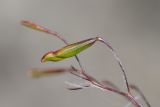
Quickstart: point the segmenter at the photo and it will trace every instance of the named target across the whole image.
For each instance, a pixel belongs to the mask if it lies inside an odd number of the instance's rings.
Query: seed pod
[[[97,40],[97,38],[92,38],[85,40],[71,44],[64,47],[58,50],[49,52],[44,55],[41,60],[41,62],[51,61],[55,61],[53,62],[64,60],[64,59],[72,57],[78,54],[84,50],[92,46]]]

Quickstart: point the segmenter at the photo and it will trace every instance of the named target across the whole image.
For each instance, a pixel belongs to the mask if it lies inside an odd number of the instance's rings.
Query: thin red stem
[[[103,43],[110,49],[113,54],[115,58],[118,63],[118,64],[120,67],[122,71],[125,82],[127,89],[128,93],[131,93],[130,90],[128,81],[127,76],[125,72],[125,70],[123,66],[121,61],[116,52],[112,47],[113,46],[109,45],[111,44],[105,41],[100,37],[96,37],[98,41],[102,42]]]

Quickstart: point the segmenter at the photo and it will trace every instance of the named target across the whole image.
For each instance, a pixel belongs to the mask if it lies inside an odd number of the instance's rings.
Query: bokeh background
[[[124,99],[117,95],[109,92],[104,92],[98,89],[90,88],[78,91],[70,91],[66,89],[67,85],[63,83],[66,81],[81,82],[83,81],[68,74],[44,78],[38,79],[32,79],[28,77],[26,73],[28,69],[35,67],[39,67],[43,68],[48,67],[59,67],[63,66],[67,67],[71,65],[78,66],[74,58],[68,59],[64,61],[55,63],[47,62],[49,63],[40,63],[41,56],[48,51],[60,48],[65,45],[60,40],[43,33],[31,30],[20,25],[20,20],[30,20],[45,26],[58,32],[63,35],[70,42],[74,42],[78,41],[99,35],[111,43],[118,53],[126,69],[129,80],[129,82],[137,85],[144,93],[153,107],[158,107],[160,99],[160,87],[159,83],[160,79],[160,20],[160,0],[0,0],[0,107],[88,107],[101,107],[105,106],[112,107],[122,107],[127,103]],[[79,55],[83,66],[87,72],[96,77],[100,80],[107,79],[112,81],[123,90],[125,91],[123,80],[120,70],[110,51],[106,49],[101,43],[97,43],[97,44]]]

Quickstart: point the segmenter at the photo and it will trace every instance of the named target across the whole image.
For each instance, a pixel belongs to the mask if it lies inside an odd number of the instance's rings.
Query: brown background
[[[24,19],[30,20],[60,32],[70,42],[74,42],[99,35],[105,39],[111,42],[111,43],[118,53],[127,71],[129,82],[138,85],[150,102],[153,107],[158,107],[160,99],[160,87],[159,83],[160,79],[160,36],[160,0],[81,0],[0,0],[0,107],[88,107],[101,107],[105,106],[112,107],[122,107],[127,103],[124,99],[110,92],[107,93],[97,89],[91,88],[72,92],[67,90],[64,82],[67,80],[75,82],[81,81],[68,74],[64,75],[39,79],[31,79],[26,76],[26,71],[30,68],[36,67],[69,66],[72,64],[76,66],[75,59],[71,58],[61,62],[53,63],[47,63],[41,64],[40,59],[44,53],[50,50],[57,49],[65,45],[61,41],[45,34],[28,29],[20,25],[20,21]],[[100,80],[107,79],[112,81],[124,90],[125,90],[120,70],[111,53],[105,49],[104,45],[98,43],[95,46],[80,54],[79,56],[84,67],[90,74],[96,77]]]

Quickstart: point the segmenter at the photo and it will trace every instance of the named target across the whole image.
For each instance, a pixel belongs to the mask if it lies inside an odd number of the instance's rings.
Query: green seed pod
[[[86,40],[85,40],[71,44],[64,47],[58,50],[49,52],[44,55],[41,60],[41,62],[51,61],[55,61],[53,62],[64,60],[64,59],[72,57],[78,54],[84,50],[88,48],[94,44],[97,40],[97,38],[91,38]]]

